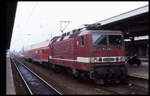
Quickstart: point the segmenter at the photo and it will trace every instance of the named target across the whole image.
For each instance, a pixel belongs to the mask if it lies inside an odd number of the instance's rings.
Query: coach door
[[[40,51],[40,62],[42,59],[42,48]]]
[[[49,46],[49,59],[48,59],[51,64],[52,62],[52,46]]]

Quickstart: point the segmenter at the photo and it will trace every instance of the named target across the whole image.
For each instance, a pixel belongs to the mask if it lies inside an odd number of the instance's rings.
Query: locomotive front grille
[[[115,57],[92,57],[91,59],[91,63],[95,63],[108,62],[124,62],[125,60],[123,56],[115,56],[117,57],[113,56]]]
[[[121,77],[126,75],[127,74],[127,70],[125,66],[123,65],[116,65],[118,66],[110,65],[104,65],[102,66],[94,66],[93,69],[93,74],[94,78],[99,79],[106,78],[106,79],[110,78],[108,79],[113,79],[117,78],[117,79],[121,78]]]
[[[111,62],[115,61],[115,58],[103,58],[103,62]]]

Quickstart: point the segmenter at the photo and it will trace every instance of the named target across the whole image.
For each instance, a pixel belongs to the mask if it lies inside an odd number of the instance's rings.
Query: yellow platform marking
[[[148,79],[148,74],[141,74],[131,73],[133,74],[129,73],[128,74],[129,76],[138,77],[139,78]]]

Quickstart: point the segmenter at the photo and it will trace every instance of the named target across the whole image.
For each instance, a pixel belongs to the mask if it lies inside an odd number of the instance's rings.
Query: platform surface
[[[15,89],[13,77],[11,66],[10,59],[7,55],[6,61],[7,59],[6,64],[6,95],[15,95],[16,94]]]
[[[142,61],[142,62],[141,66],[137,67],[137,65],[135,65],[131,66],[127,64],[128,72],[129,76],[137,77],[147,79],[149,79],[148,75],[149,77],[149,62],[147,61]]]

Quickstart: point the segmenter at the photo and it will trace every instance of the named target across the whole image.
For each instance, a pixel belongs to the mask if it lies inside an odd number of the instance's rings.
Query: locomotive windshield
[[[122,45],[122,39],[121,35],[108,35],[109,39],[109,45]]]
[[[92,34],[92,41],[93,45],[97,46],[98,44],[98,46],[101,45],[109,45],[107,44],[112,45],[122,45],[122,36],[120,35],[111,35],[97,34]]]

